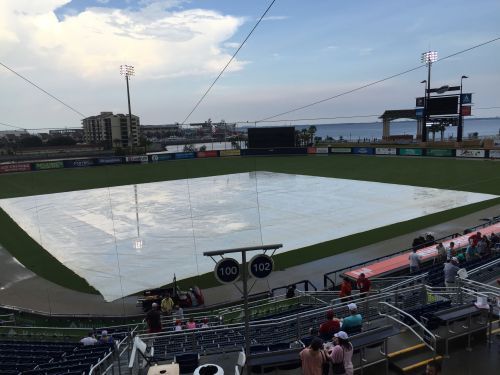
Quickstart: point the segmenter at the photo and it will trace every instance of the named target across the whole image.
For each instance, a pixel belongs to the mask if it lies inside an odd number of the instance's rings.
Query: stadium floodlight
[[[134,75],[135,73],[134,67],[130,65],[120,65],[120,74],[125,76],[127,90],[128,108],[129,115],[128,118],[128,123],[127,132],[128,136],[127,143],[130,147],[131,143],[131,139],[132,130],[131,132],[132,127],[132,123],[131,106],[130,102],[129,81],[130,77]]]
[[[426,64],[435,62],[438,58],[438,53],[435,51],[426,51],[428,52],[423,52],[421,56],[421,62]]]
[[[427,86],[426,90],[425,103],[428,104],[430,99],[430,95],[431,73],[431,67],[433,62],[437,61],[438,55],[436,51],[428,51],[422,53],[421,58],[421,62],[427,64],[428,68]],[[422,142],[427,142],[427,137],[426,124],[429,118],[429,112],[426,104],[424,111],[423,123],[422,136]]]
[[[468,76],[464,75],[461,76],[460,85],[459,108],[459,115],[457,133],[457,142],[462,142],[463,132],[463,122],[462,107],[463,79],[465,79],[469,78]]]

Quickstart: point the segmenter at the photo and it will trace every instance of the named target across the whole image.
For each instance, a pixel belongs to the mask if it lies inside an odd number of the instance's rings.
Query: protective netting
[[[251,172],[227,175],[78,191],[0,200],[0,207],[10,215],[22,229],[63,264],[84,278],[109,301],[146,289],[160,286],[171,282],[175,273],[179,279],[214,270],[214,262],[201,254],[205,251],[283,242],[283,248],[278,252],[284,252],[453,208],[494,198],[493,195],[361,181],[265,172]],[[138,239],[142,240],[142,249],[138,244]]]

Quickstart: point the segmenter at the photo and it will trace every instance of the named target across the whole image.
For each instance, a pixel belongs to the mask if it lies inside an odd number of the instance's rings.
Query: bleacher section
[[[6,375],[40,375],[75,374],[83,375],[88,374],[91,368],[101,359],[113,349],[113,346],[103,344],[85,347],[78,343],[38,341],[40,342],[15,341],[0,341],[0,373]]]

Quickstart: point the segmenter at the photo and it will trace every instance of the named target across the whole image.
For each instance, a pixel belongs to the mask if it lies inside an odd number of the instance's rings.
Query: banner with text
[[[351,148],[346,147],[332,148],[334,147],[330,148],[330,153],[334,153],[349,154],[351,153]]]
[[[205,158],[216,157],[218,156],[218,152],[216,151],[198,151],[196,155],[197,158]]]
[[[131,156],[127,156],[125,159],[127,163],[141,163],[143,164],[148,163],[148,156],[144,155],[133,155]]]
[[[219,154],[221,157],[230,156],[240,156],[241,154],[240,150],[221,150],[220,149]]]
[[[123,158],[121,157],[104,157],[102,158],[98,158],[94,160],[97,165],[108,165],[119,164],[123,163]]]
[[[489,150],[489,157],[492,158],[496,158],[494,159],[500,158],[500,150]]]
[[[150,161],[154,163],[155,162],[170,160],[172,160],[174,159],[174,155],[172,154],[151,154],[153,155],[149,155]]]
[[[485,156],[485,152],[484,150],[472,149],[457,149],[456,151],[456,155],[457,157],[476,158],[484,158]]]
[[[175,158],[176,160],[183,159],[190,159],[195,158],[196,155],[195,152],[183,152],[181,153],[175,153]]]
[[[90,159],[75,159],[73,160],[64,160],[64,167],[67,168],[81,168],[93,166],[95,165],[94,160]]]
[[[29,163],[22,163],[18,164],[0,164],[0,173],[4,173],[19,172],[31,171],[31,164]]]
[[[64,164],[63,161],[51,161],[47,162],[41,162],[33,163],[33,169],[36,170],[42,170],[57,169],[64,168]]]
[[[406,156],[422,156],[423,154],[423,150],[419,148],[400,148],[399,151],[399,155]]]
[[[450,157],[454,156],[454,150],[450,149],[426,149],[426,154],[427,156],[442,157]]]
[[[395,148],[376,148],[375,151],[376,154],[379,155],[396,155],[397,153],[397,149]]]
[[[355,154],[359,154],[370,155],[374,154],[374,150],[373,148],[365,147],[356,147],[352,148],[352,153]]]

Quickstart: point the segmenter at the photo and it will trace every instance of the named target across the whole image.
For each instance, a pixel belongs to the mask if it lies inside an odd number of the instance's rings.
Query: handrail
[[[500,263],[500,257],[498,257],[493,260],[469,271],[468,270],[468,275],[470,276],[481,271],[499,263]]]
[[[388,292],[399,288],[399,287],[409,283],[417,281],[421,279],[426,279],[428,276],[428,272],[424,272],[426,273],[419,274],[415,276],[411,277],[407,277],[406,280],[400,281],[402,282],[397,283],[385,288],[380,289],[381,292]]]
[[[388,314],[384,314],[379,311],[379,315],[388,317],[397,322],[403,325],[409,329],[430,349],[435,352],[436,352],[437,339],[435,335],[425,327],[422,323],[417,320],[411,315],[400,309],[386,302],[379,302],[380,305],[384,305],[395,310],[399,313],[407,317],[417,324],[425,333],[431,337],[434,343],[434,347],[430,346],[423,337],[420,336],[412,327],[397,319]]]

